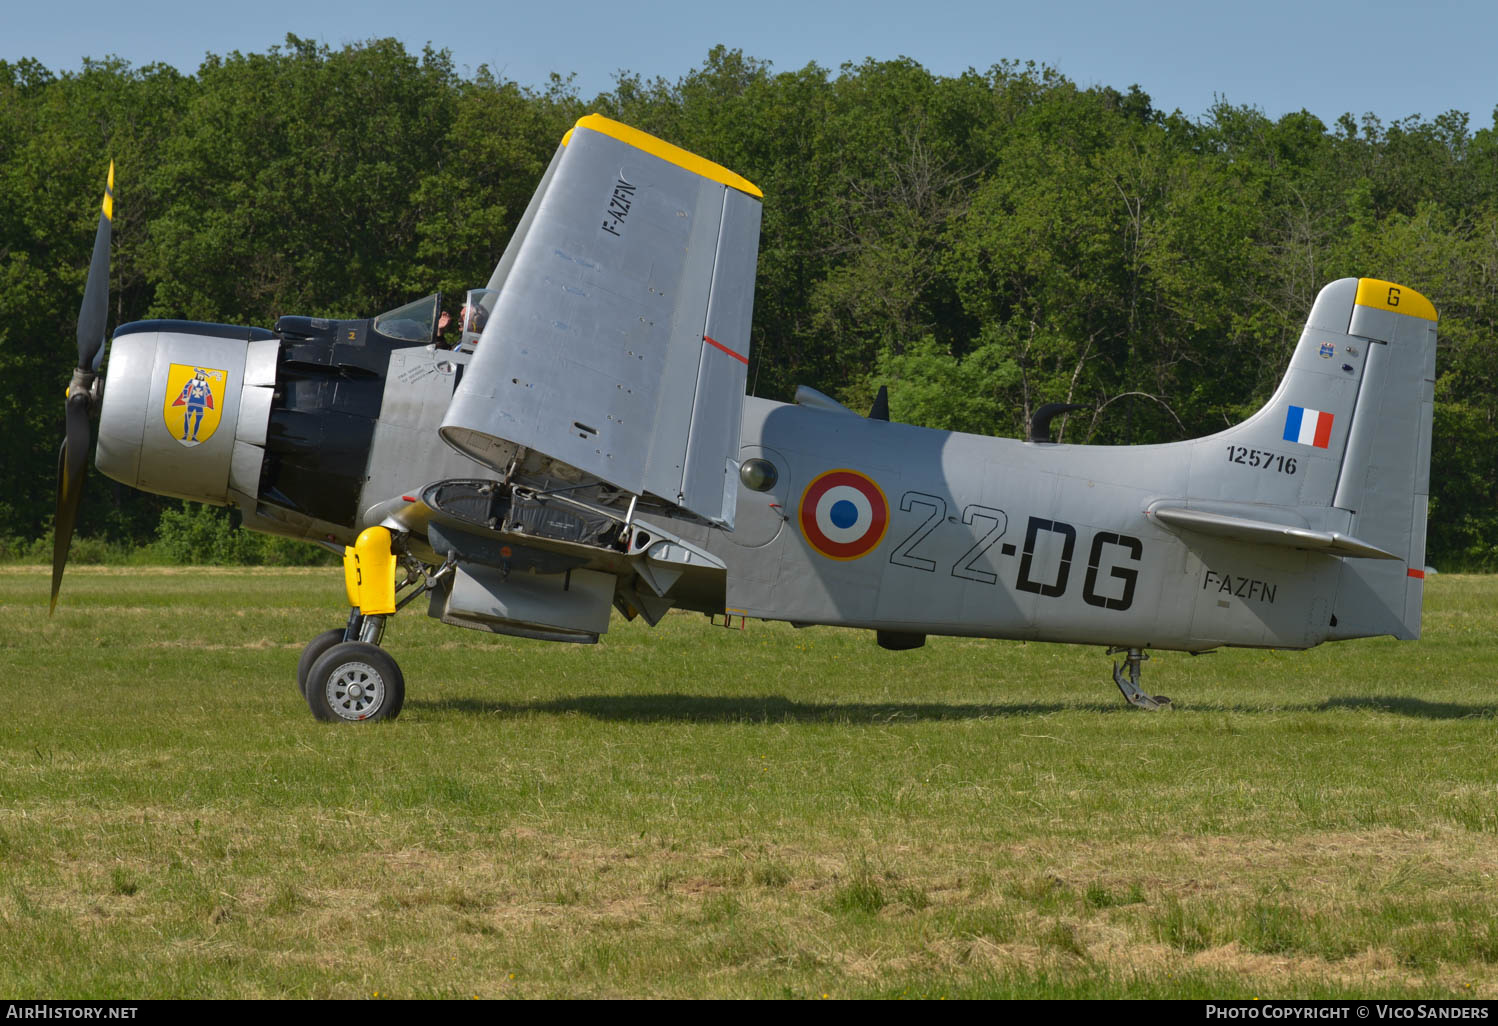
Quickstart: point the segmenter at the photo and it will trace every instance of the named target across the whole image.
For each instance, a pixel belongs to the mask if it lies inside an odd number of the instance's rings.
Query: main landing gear
[[[1113,678],[1126,701],[1137,707],[1148,710],[1158,710],[1171,708],[1171,700],[1164,696],[1152,696],[1146,693],[1139,687],[1141,663],[1149,659],[1149,655],[1138,648],[1109,648],[1107,654],[1112,655],[1122,652],[1126,652],[1127,679],[1122,673],[1119,665],[1115,662],[1113,668]]]
[[[363,531],[353,547],[345,549],[345,583],[351,609],[346,627],[322,632],[306,645],[298,662],[297,688],[316,718],[326,722],[360,722],[397,718],[405,700],[404,676],[395,660],[380,647],[387,618],[400,608],[395,602],[397,558],[392,550],[392,533],[381,526]],[[400,606],[430,589],[434,582],[426,567],[408,557],[405,587],[420,582],[425,585],[403,598]]]
[[[379,646],[386,618],[382,615],[362,615],[356,607],[351,613],[349,627],[321,633],[304,648],[298,667],[298,688],[316,718],[326,722],[353,722],[393,719],[399,715],[405,696],[404,677],[395,660]]]

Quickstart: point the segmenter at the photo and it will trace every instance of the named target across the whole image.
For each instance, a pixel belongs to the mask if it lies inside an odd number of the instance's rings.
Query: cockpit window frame
[[[458,348],[468,352],[474,351],[482,335],[483,330],[497,305],[499,295],[499,291],[486,288],[468,290],[465,298],[463,322],[460,326],[460,342]]]
[[[440,291],[384,312],[373,318],[372,329],[387,338],[420,344],[432,344],[436,337],[437,327],[442,308],[442,294]],[[421,328],[423,312],[426,314],[425,328]]]

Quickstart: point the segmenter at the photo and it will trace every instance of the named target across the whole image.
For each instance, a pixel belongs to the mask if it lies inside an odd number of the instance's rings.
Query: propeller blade
[[[69,395],[66,406],[66,437],[59,451],[57,501],[54,523],[54,540],[50,614],[54,612],[69,551],[83,497],[88,457],[92,441],[88,393],[74,393]]]
[[[95,370],[102,355],[108,308],[108,285],[112,228],[114,167],[111,162],[84,295],[79,315],[77,335],[79,369]]]
[[[56,510],[55,514],[50,615],[54,612],[83,496],[89,453],[92,447],[91,415],[94,398],[98,393],[96,373],[102,361],[108,312],[110,249],[112,232],[114,168],[111,160],[89,271],[79,315],[77,332],[78,362],[68,389],[66,403],[65,438],[59,453]]]

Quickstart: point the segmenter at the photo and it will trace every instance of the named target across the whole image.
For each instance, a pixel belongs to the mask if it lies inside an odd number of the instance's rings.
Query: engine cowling
[[[231,490],[251,497],[257,494],[281,342],[273,332],[259,328],[176,321],[147,321],[121,326],[112,340],[108,379],[101,407],[96,466],[105,476],[142,490],[219,505],[232,503]]]

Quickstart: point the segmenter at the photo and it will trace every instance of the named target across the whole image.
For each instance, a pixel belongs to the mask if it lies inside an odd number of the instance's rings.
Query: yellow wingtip
[[[763,192],[747,179],[715,163],[640,130],[595,113],[581,118],[564,140],[564,145],[578,127],[599,132],[687,170],[757,198],[763,199]]]

